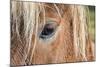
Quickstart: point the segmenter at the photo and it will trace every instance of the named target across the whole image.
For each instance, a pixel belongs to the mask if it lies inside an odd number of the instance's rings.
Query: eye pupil
[[[40,38],[45,39],[51,37],[54,32],[55,28],[56,27],[52,24],[46,24],[43,29],[40,35]]]
[[[42,30],[42,35],[50,35],[54,30],[54,29],[49,27],[45,27],[43,31]]]

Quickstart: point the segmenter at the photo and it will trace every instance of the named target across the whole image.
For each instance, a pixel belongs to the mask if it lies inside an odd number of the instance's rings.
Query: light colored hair
[[[37,40],[35,39],[34,38],[34,43],[32,39],[33,38],[33,34],[35,34],[35,38],[37,37],[38,29],[40,19],[39,15],[41,11],[43,14],[43,24],[44,26],[46,22],[45,21],[45,3],[36,3],[16,1],[11,1],[11,64],[17,65],[15,64],[21,63],[23,65],[27,65],[26,61],[26,59],[28,63],[31,64],[34,51],[37,44],[36,43]],[[78,58],[79,55],[82,55],[82,60],[80,61],[87,61],[86,52],[86,48],[88,37],[87,22],[89,22],[85,19],[87,18],[86,9],[84,6],[78,5],[70,5],[71,11],[72,16],[73,20],[72,24],[73,28],[73,40],[75,51],[75,56]],[[61,9],[63,8],[59,8],[57,4],[53,4],[55,9],[56,10],[59,17],[62,18]],[[63,10],[62,11],[63,13]],[[14,57],[15,56],[17,57]]]

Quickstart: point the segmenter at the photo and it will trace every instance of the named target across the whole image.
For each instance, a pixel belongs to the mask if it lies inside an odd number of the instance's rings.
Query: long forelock
[[[36,45],[37,41],[38,40],[34,39],[34,43],[33,44],[32,40],[33,42],[32,37],[34,34],[36,39],[37,36],[39,23],[39,16],[40,12],[43,12],[43,24],[45,25],[46,22],[44,21],[46,20],[45,15],[45,7],[43,7],[44,3],[38,3],[22,2],[18,2],[12,1],[11,4],[12,4],[11,7],[12,5],[11,10],[11,14],[13,15],[11,19],[13,19],[11,25],[12,23],[12,34],[13,34],[12,38],[13,38],[15,33],[16,33],[16,35],[21,43],[22,45],[23,43],[24,40],[26,42],[24,44],[27,49],[25,53],[24,61],[26,60],[30,51],[30,49],[32,53],[31,54],[29,62],[30,61],[31,63],[33,55]],[[76,22],[73,22],[74,26],[73,28],[74,36],[74,42],[76,57],[80,52],[80,55],[81,53],[86,61],[85,52],[86,38],[85,38],[87,33],[85,33],[86,31],[85,23],[86,24],[84,13],[85,15],[84,11],[84,7],[83,6],[77,7],[73,5],[72,9],[73,9],[72,13],[73,15],[74,21],[76,21],[75,19],[78,15],[75,15],[78,14],[79,14],[79,17],[78,16],[80,23],[77,24]],[[58,16],[62,18],[62,16],[60,10],[56,4],[54,4],[54,8],[56,9]],[[21,25],[19,24],[23,23],[23,30],[21,30],[22,34],[21,34],[20,33],[20,29],[19,29]],[[22,36],[26,39],[22,40],[21,36],[24,35]],[[77,25],[79,28],[79,30],[77,30]],[[76,14],[73,13],[76,11],[77,11]],[[21,23],[21,21],[23,17],[23,21]],[[29,48],[33,47],[33,49],[31,49]],[[78,34],[79,33],[81,34]]]

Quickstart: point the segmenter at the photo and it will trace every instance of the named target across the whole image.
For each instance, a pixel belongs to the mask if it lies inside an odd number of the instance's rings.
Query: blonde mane
[[[43,20],[43,24],[44,26],[46,22],[45,21],[46,17],[45,19],[45,3],[41,3],[27,2],[15,1],[11,1],[11,59],[12,57],[11,62],[12,65],[19,63],[25,65],[30,64],[32,63],[32,59],[35,49],[35,48],[37,45],[37,39],[32,40],[33,38],[33,34],[35,35],[34,38],[36,38],[37,37],[38,29],[40,21],[40,17],[39,16],[41,11],[43,13],[43,17],[42,15]],[[86,8],[84,6],[78,5],[70,5],[70,8],[72,16],[72,20],[73,38],[74,50],[76,58],[77,58],[81,55],[82,56],[82,60],[80,61],[87,61],[86,52],[86,48],[88,37],[87,22],[89,22],[85,19],[87,18],[86,13]],[[56,10],[58,15],[61,19],[62,17],[61,8],[60,8],[57,6],[59,5],[54,3],[53,5],[55,9],[55,12]],[[14,58],[15,55],[18,58]]]

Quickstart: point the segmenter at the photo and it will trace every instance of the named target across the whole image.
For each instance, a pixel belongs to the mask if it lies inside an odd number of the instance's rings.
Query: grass
[[[94,42],[95,40],[95,10],[89,10],[90,21],[88,25],[89,27],[88,26],[89,30],[88,28],[90,36]]]

